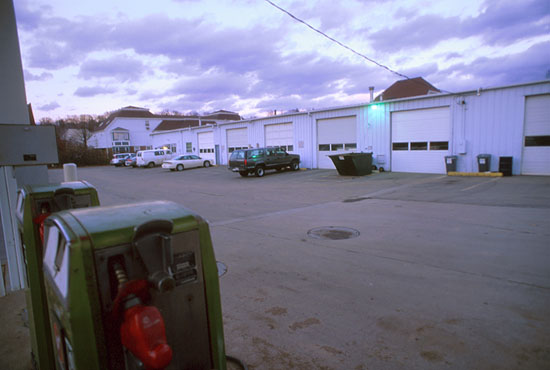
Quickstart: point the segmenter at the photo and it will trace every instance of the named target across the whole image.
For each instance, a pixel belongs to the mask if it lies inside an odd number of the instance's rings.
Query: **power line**
[[[268,3],[274,7],[285,13],[292,18],[297,21],[303,24],[314,31],[326,38],[357,55],[382,68],[383,68],[396,75],[404,78],[410,81],[409,77],[390,68],[372,59],[335,39],[323,32],[317,29],[301,19],[269,0],[264,0]]]

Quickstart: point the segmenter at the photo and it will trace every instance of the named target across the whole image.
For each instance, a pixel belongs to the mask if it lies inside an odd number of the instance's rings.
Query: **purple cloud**
[[[536,35],[548,34],[549,26],[545,19],[550,12],[550,6],[547,0],[528,0],[520,2],[503,2],[490,0],[486,2],[486,9],[476,17],[467,18],[463,20],[458,17],[446,17],[430,14],[411,18],[390,29],[383,29],[370,35],[370,39],[374,49],[387,52],[396,52],[402,50],[418,48],[427,48],[435,45],[440,42],[454,37],[465,38],[473,36],[481,36],[484,42],[490,45],[500,45],[507,44]]]
[[[53,102],[46,104],[38,107],[38,110],[47,111],[51,111],[56,109],[60,107],[60,105],[56,102]]]
[[[122,82],[131,81],[136,81],[140,80],[145,70],[144,64],[139,60],[123,55],[116,55],[106,59],[99,60],[97,59],[93,59],[87,60],[80,66],[80,70],[77,76],[87,80],[97,78],[112,78]]]
[[[43,72],[40,74],[34,74],[28,70],[24,70],[24,75],[25,81],[44,81],[53,78],[53,74],[48,72]]]
[[[113,93],[117,91],[118,90],[112,87],[100,86],[90,86],[88,87],[79,87],[74,93],[74,95],[81,97],[92,97],[98,95],[108,94]]]

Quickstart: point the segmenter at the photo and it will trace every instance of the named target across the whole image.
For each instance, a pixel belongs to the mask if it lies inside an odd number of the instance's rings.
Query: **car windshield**
[[[177,157],[176,156],[175,160],[183,160],[184,158],[184,156],[182,155]]]

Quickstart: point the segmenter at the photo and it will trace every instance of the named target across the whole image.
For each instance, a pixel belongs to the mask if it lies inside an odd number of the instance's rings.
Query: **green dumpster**
[[[368,175],[372,173],[372,153],[347,153],[343,154],[337,154],[329,156],[333,162],[339,174],[343,176],[361,176]]]

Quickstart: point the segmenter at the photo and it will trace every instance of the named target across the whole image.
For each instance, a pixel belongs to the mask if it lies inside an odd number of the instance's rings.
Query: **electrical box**
[[[55,345],[56,369],[116,370],[159,369],[217,369],[224,370],[226,366],[218,274],[208,224],[199,216],[173,202],[158,201],[128,205],[64,211],[48,217],[45,233],[44,271],[53,341]]]
[[[96,189],[89,183],[82,181],[45,185],[26,185],[19,189],[16,210],[16,216],[20,237],[22,253],[25,265],[26,300],[31,341],[31,357],[34,367],[38,369],[52,369],[54,365],[54,357],[50,331],[49,320],[43,274],[43,224],[46,218],[52,213],[68,209],[89,207],[100,205]]]
[[[0,166],[15,166],[44,165],[58,163],[58,156],[55,132],[55,127],[51,126],[40,126],[17,124],[0,124],[0,162]]]

